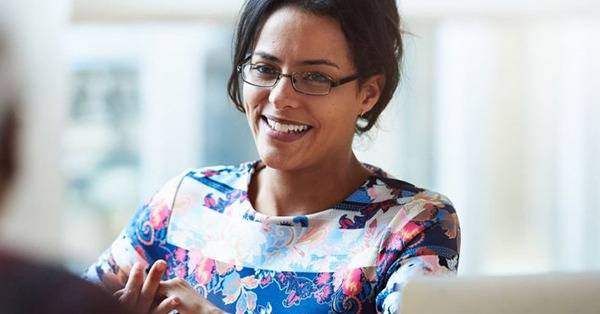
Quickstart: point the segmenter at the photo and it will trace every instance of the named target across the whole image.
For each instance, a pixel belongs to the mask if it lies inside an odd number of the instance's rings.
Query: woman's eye
[[[315,83],[329,83],[330,81],[330,79],[325,75],[321,73],[317,72],[308,72],[303,75],[303,79],[306,81],[307,81]]]
[[[277,71],[272,67],[264,65],[254,65],[253,64],[252,69],[260,74],[277,74]]]

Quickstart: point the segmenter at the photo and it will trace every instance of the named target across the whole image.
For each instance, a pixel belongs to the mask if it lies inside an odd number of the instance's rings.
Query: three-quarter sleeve
[[[377,312],[382,313],[398,313],[402,303],[402,291],[407,282],[412,278],[419,276],[427,276],[431,275],[440,276],[456,275],[457,270],[460,245],[460,229],[457,216],[451,203],[443,195],[432,199],[428,197],[418,206],[423,209],[416,216],[395,229],[393,225],[383,244],[379,259],[377,271],[381,279],[382,288],[376,297]]]
[[[124,287],[132,266],[137,262],[147,267],[157,260],[167,258],[169,253],[166,237],[170,215],[177,189],[185,173],[168,182],[145,204],[137,210],[127,225],[107,250],[103,252],[97,261],[87,269],[83,276],[86,279],[102,286],[107,290],[113,292]]]

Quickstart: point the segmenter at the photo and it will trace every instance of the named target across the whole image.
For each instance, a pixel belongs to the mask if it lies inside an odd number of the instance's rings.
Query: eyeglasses
[[[360,75],[356,74],[337,80],[333,79],[327,75],[319,72],[296,72],[288,74],[284,74],[273,67],[265,64],[254,64],[247,62],[237,67],[237,70],[241,75],[243,81],[251,85],[259,87],[272,87],[276,85],[282,77],[287,77],[291,79],[292,85],[295,91],[306,95],[323,96],[328,95],[333,88],[352,81],[358,79]]]

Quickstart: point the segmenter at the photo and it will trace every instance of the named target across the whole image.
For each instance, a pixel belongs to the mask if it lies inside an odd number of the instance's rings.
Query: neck
[[[352,152],[345,158],[332,160],[315,167],[306,168],[298,170],[286,171],[265,167],[254,174],[250,188],[250,199],[256,210],[266,215],[279,216],[287,216],[304,215],[321,211],[341,202],[361,185],[371,173],[361,165]]]

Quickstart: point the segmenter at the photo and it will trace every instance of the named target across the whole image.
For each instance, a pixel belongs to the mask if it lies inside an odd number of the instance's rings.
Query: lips
[[[278,133],[299,134],[304,133],[311,129],[313,126],[306,124],[300,122],[289,120],[279,118],[268,115],[262,115],[261,118],[267,125],[271,130]]]
[[[310,124],[308,124],[301,122],[286,119],[277,117],[270,115],[261,115],[262,118],[277,122],[284,124],[299,125],[306,125],[310,126]]]
[[[262,130],[264,130],[264,134],[271,144],[272,145],[279,145],[283,143],[290,143],[295,142],[307,137],[312,131],[313,127],[309,125],[298,122],[264,115],[262,115],[260,121]]]

